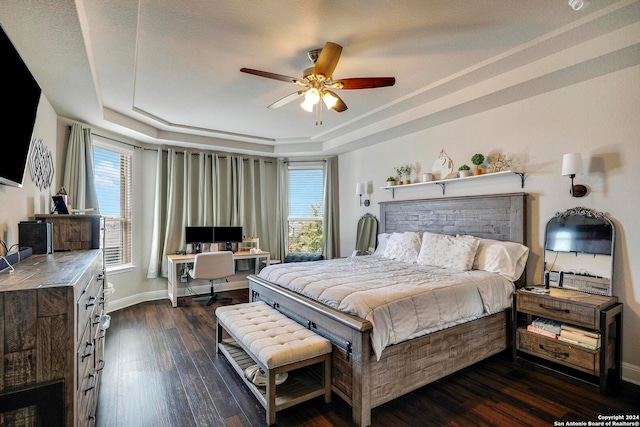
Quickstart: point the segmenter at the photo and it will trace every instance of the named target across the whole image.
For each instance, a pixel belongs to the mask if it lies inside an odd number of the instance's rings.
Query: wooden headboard
[[[412,200],[380,202],[380,224],[382,233],[388,233],[410,231],[426,231],[451,235],[464,234],[485,238],[517,242],[526,245],[526,193],[511,193],[505,194]],[[526,277],[524,273],[518,282],[519,286]]]

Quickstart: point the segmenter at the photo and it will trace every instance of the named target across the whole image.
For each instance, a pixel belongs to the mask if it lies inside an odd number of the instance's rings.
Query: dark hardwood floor
[[[97,427],[178,426],[265,426],[265,411],[241,380],[224,357],[215,353],[215,309],[218,304],[206,307],[207,297],[200,299],[181,298],[178,308],[172,308],[168,300],[148,302],[111,313],[111,325],[106,337],[105,364],[101,381],[97,417]],[[581,421],[598,421],[598,415],[640,414],[640,388],[626,384],[618,389],[614,396],[603,396],[550,376],[523,368],[509,361],[504,353],[463,370],[374,409],[372,426],[554,426],[554,422]],[[334,394],[330,404],[325,404],[321,397],[278,412],[276,423],[280,426],[352,426],[350,407]],[[242,290],[223,293],[238,303],[248,301],[248,291]]]

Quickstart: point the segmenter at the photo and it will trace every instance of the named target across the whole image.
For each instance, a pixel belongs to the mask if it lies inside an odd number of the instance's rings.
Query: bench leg
[[[217,326],[216,343],[216,353],[221,353],[220,348],[219,350],[219,345],[222,341],[222,334],[223,328],[220,322],[218,321],[216,321]]]
[[[276,392],[275,369],[269,369],[267,372],[266,396],[267,402],[266,414],[268,426],[275,423],[276,415]]]
[[[323,382],[325,391],[324,398],[325,403],[331,403],[331,366],[332,362],[331,357],[331,352],[325,356],[325,359],[323,365]]]

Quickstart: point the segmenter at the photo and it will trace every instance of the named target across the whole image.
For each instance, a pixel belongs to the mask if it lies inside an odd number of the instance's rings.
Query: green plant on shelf
[[[476,167],[474,174],[478,175],[482,173],[482,168],[481,170],[480,166],[484,161],[485,160],[485,156],[484,155],[480,153],[476,153],[471,157],[471,161]]]
[[[459,171],[463,171],[467,170],[466,171],[470,170],[470,167],[466,164],[461,165],[458,169]]]

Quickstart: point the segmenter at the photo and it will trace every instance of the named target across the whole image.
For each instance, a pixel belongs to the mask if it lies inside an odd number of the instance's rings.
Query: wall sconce
[[[370,201],[369,199],[365,199],[363,203],[362,199],[362,195],[365,193],[365,183],[357,183],[356,190],[356,195],[358,195],[360,199],[360,205],[361,207],[364,203],[364,206],[368,207],[370,205]]]
[[[568,175],[571,179],[571,184],[570,193],[572,197],[582,197],[586,195],[587,189],[584,185],[574,184],[573,180],[577,174],[583,174],[583,168],[582,157],[580,153],[573,153],[569,154],[563,154],[562,171],[562,176]]]

